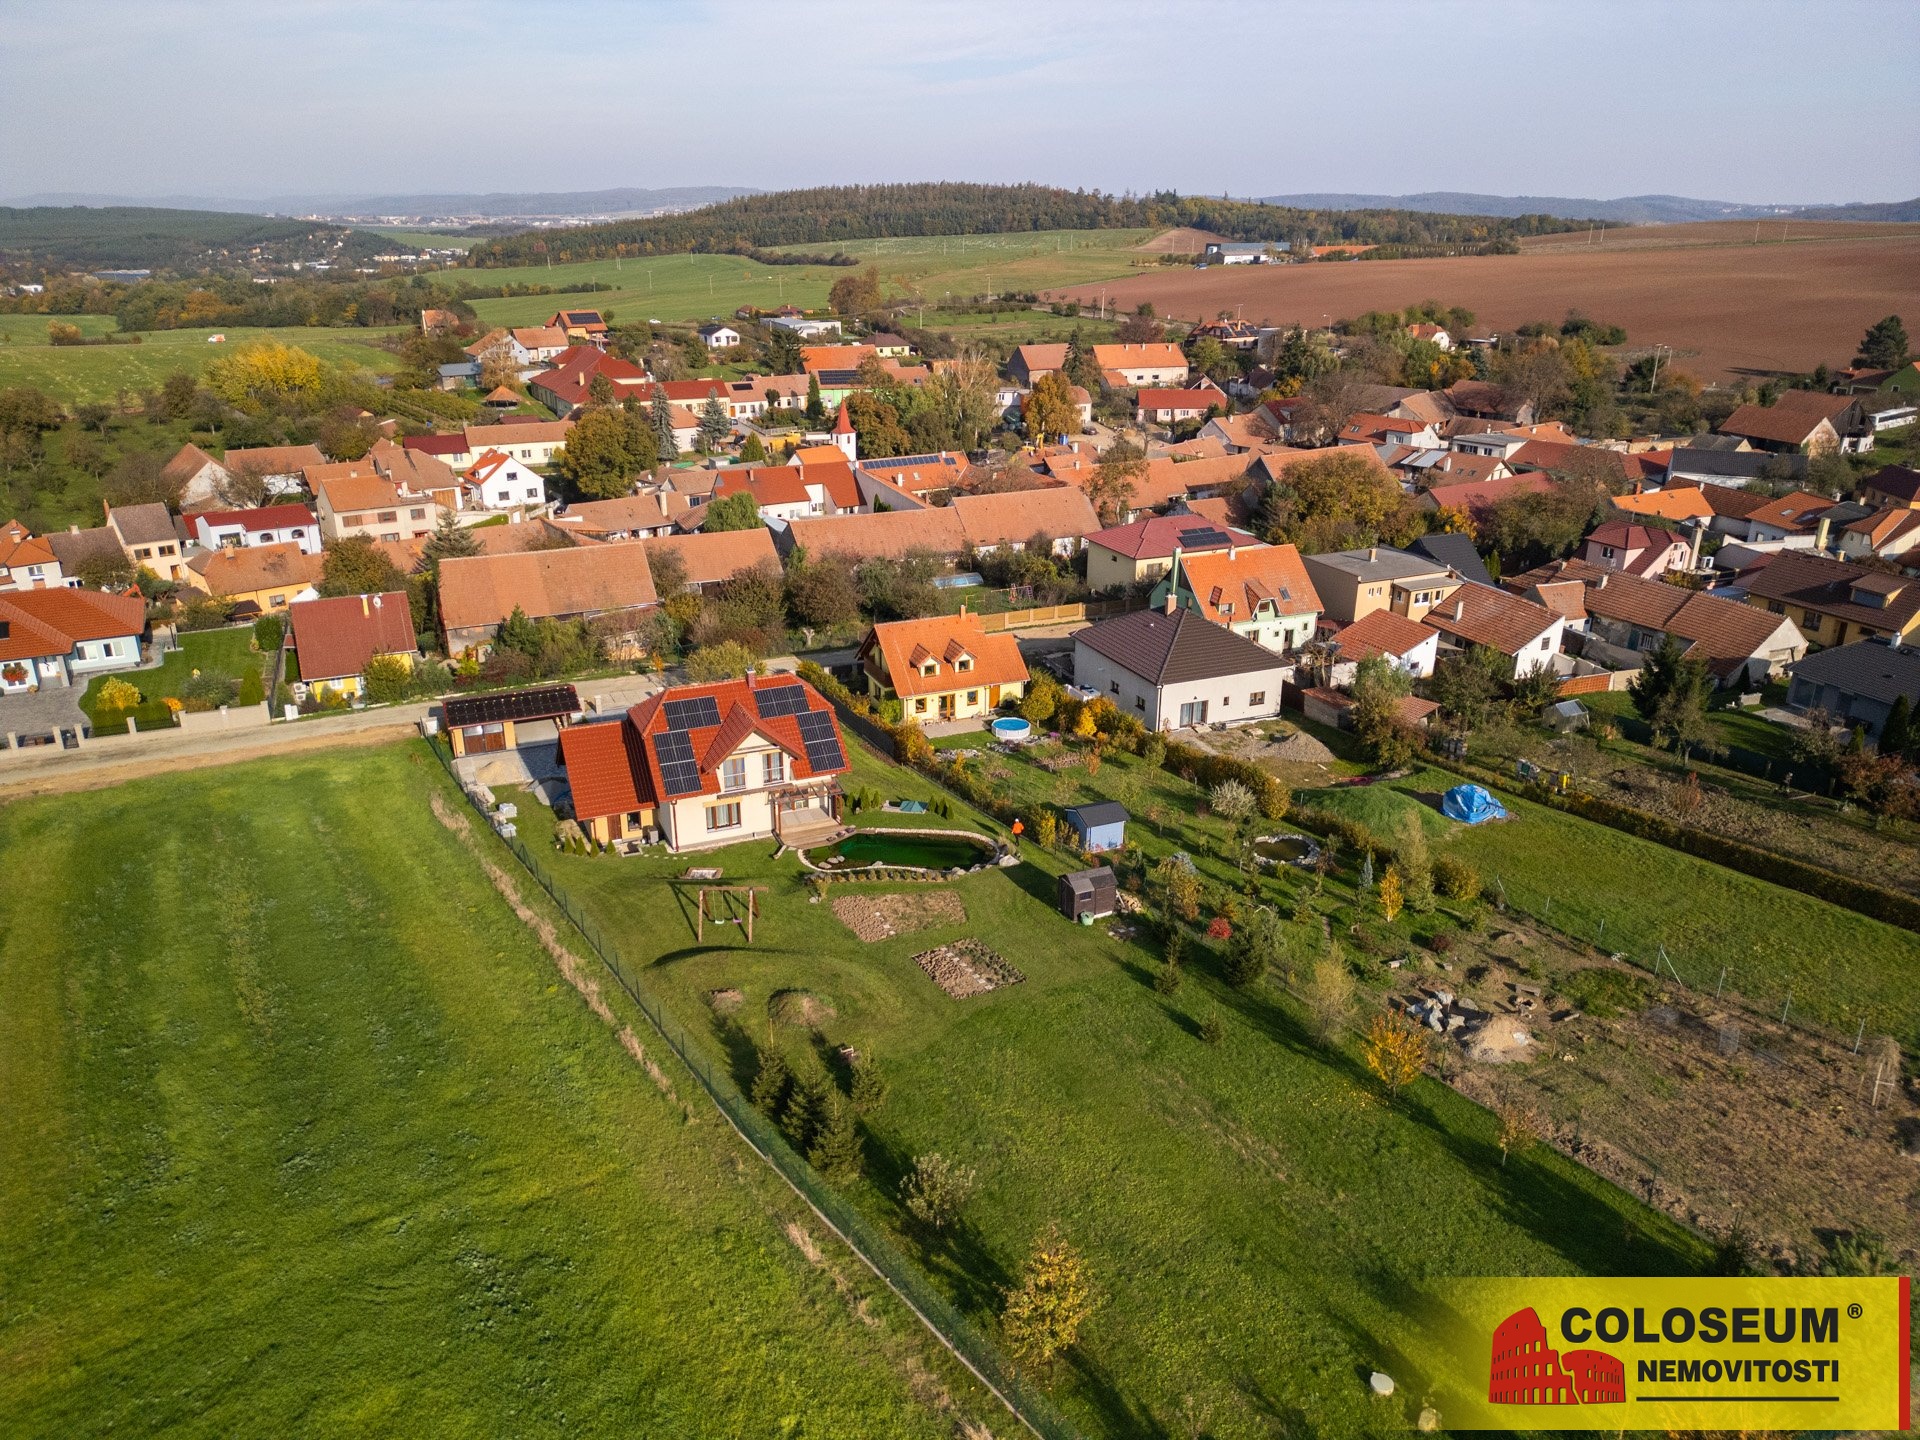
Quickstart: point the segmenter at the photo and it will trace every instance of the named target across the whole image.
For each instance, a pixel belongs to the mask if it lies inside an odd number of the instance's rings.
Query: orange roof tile
[[[1020,653],[1017,638],[1008,631],[987,635],[978,616],[970,613],[874,625],[860,645],[858,660],[903,698],[944,693],[976,687],[1024,683],[1030,677]],[[935,667],[932,675],[921,674],[921,666],[930,663]],[[971,659],[969,669],[957,669],[960,658]],[[884,666],[873,664],[876,651]]]
[[[1295,547],[1288,544],[1182,554],[1178,562],[1181,573],[1206,618],[1222,625],[1253,618],[1261,604],[1270,602],[1278,616],[1320,612],[1323,605]]]

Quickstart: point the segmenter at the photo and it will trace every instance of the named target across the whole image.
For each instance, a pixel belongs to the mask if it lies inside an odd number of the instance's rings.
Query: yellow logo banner
[[[1457,1280],[1445,1292],[1442,1329],[1452,1364],[1439,1386],[1439,1411],[1448,1430],[1907,1430],[1911,1423],[1911,1280],[1904,1278],[1578,1279],[1573,1277]]]

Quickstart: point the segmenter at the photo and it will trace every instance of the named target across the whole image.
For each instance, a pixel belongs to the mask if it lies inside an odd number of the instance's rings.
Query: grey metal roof
[[[1127,810],[1120,802],[1110,800],[1068,807],[1063,812],[1070,821],[1080,828],[1085,829],[1126,822],[1131,818]]]
[[[1406,579],[1433,574],[1437,568],[1445,568],[1444,563],[1422,554],[1415,554],[1382,546],[1339,552],[1330,552],[1303,557],[1309,567],[1317,565],[1365,579],[1384,580]]]
[[[1470,536],[1459,533],[1434,533],[1416,539],[1410,548],[1415,552],[1450,567],[1466,580],[1490,586],[1496,583],[1475,548]]]
[[[1843,693],[1861,696],[1890,704],[1902,693],[1912,702],[1920,702],[1920,647],[1894,645],[1888,637],[1882,637],[1817,651],[1786,666],[1792,677],[1821,685],[1831,685]]]
[[[1807,468],[1807,456],[1776,454],[1755,451],[1729,452],[1703,449],[1695,446],[1675,450],[1669,463],[1669,475],[1694,475],[1756,478],[1764,472],[1796,480],[1804,478]]]
[[[1132,674],[1158,686],[1283,668],[1282,658],[1256,643],[1183,608],[1171,616],[1160,610],[1137,611],[1108,619],[1076,633],[1073,638]]]

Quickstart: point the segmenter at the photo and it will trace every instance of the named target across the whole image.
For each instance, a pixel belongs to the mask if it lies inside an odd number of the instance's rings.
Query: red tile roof
[[[1226,550],[1216,549],[1180,557],[1180,568],[1206,619],[1226,625],[1252,618],[1262,602],[1272,602],[1276,615],[1287,616],[1318,612],[1323,605],[1295,546],[1288,544]]]
[[[1802,390],[1789,390],[1780,395],[1772,406],[1748,404],[1739,407],[1719,426],[1719,433],[1796,446],[1805,444],[1823,421],[1833,423],[1857,402],[1857,398]]]
[[[562,728],[559,738],[562,765],[567,774],[574,813],[579,819],[595,819],[641,811],[656,804],[639,732],[624,717],[612,723],[592,723]]]
[[[1450,596],[1426,615],[1424,624],[1470,644],[1485,644],[1513,657],[1554,626],[1559,617],[1540,605],[1503,590],[1469,582],[1458,587]]]
[[[11,661],[66,655],[78,642],[138,635],[145,629],[145,604],[140,598],[72,588],[53,588],[0,593],[0,622],[4,622],[5,634],[0,636],[0,660]]]
[[[288,614],[302,678],[310,683],[363,674],[368,661],[377,654],[417,654],[415,634],[407,595],[399,591],[376,595],[359,595],[318,599],[291,604]]]
[[[1339,647],[1341,660],[1356,661],[1378,655],[1399,659],[1410,655],[1433,637],[1433,630],[1393,611],[1384,609],[1372,612],[1340,630],[1334,638]]]
[[[903,698],[952,692],[961,689],[1027,682],[1029,676],[1015,635],[1005,632],[987,635],[977,614],[967,614],[876,624],[859,646],[858,661],[867,665],[877,650],[886,663],[884,673],[870,666],[871,671]],[[958,670],[955,662],[964,655],[971,660],[970,669]],[[923,675],[920,668],[930,660],[936,667],[933,675]]]
[[[690,727],[686,730],[699,772],[700,790],[670,795],[662,777],[657,749],[651,742],[642,746],[650,793],[670,799],[688,798],[692,794],[713,795],[721,792],[719,769],[722,761],[750,734],[758,733],[788,753],[790,778],[800,780],[841,773],[850,768],[836,715],[826,701],[796,676],[781,675],[759,680],[750,678],[705,685],[674,687],[652,696],[629,709],[626,719],[647,741],[671,729],[665,707],[669,702],[712,698],[720,718],[719,725]],[[806,712],[827,715],[841,748],[841,764],[816,769],[808,759],[796,714],[760,716],[753,693],[778,686],[798,686],[804,693]]]
[[[1110,551],[1133,559],[1169,557],[1177,550],[1196,552],[1212,549],[1224,549],[1231,545],[1254,546],[1261,543],[1256,536],[1244,531],[1229,528],[1224,530],[1217,522],[1196,513],[1176,513],[1162,515],[1147,515],[1128,524],[1094,532],[1086,537],[1088,545],[1097,544]],[[1207,539],[1209,533],[1217,534],[1218,539]]]

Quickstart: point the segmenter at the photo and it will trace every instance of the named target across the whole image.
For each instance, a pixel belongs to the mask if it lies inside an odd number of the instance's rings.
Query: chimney
[[[369,597],[363,593],[361,596],[363,613],[363,617],[370,616]]]
[[[1464,619],[1464,601],[1456,598],[1453,608],[1453,618],[1456,623]]]
[[[1164,604],[1164,613],[1169,616],[1176,614],[1177,604],[1175,592],[1170,583]]]
[[[1608,572],[1603,571],[1593,583],[1596,589],[1604,589],[1607,584],[1609,576]]]
[[[1369,548],[1368,556],[1369,562],[1377,562],[1379,553],[1378,546]]]
[[[1234,562],[1237,556],[1237,542],[1230,539],[1228,552],[1228,556],[1230,563]]]

